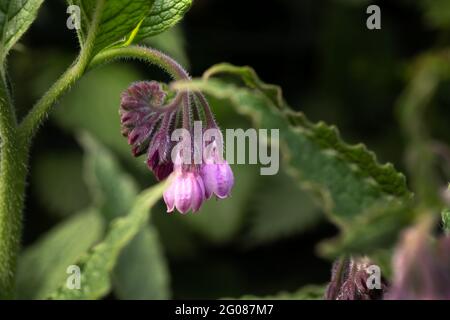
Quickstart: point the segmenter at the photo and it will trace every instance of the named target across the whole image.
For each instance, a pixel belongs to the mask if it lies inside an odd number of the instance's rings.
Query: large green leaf
[[[136,41],[152,36],[156,35],[170,28],[180,21],[192,4],[192,0],[155,0],[149,16],[144,19],[134,39]]]
[[[80,39],[80,43],[84,45],[86,41],[90,28],[96,27],[92,24],[97,24],[97,30],[95,40],[93,46],[93,55],[106,47],[117,44],[120,42],[126,43],[128,37],[139,25],[144,18],[148,15],[155,0],[72,0],[68,3],[80,6],[81,16],[81,27],[78,31],[78,35]]]
[[[54,299],[92,299],[101,298],[111,290],[111,282],[110,275],[116,264],[118,258],[123,249],[136,235],[139,231],[148,221],[148,210],[161,198],[165,185],[161,184],[145,190],[138,196],[131,210],[127,216],[117,218],[112,221],[109,229],[103,241],[97,245],[82,259],[77,264],[81,270],[81,288],[77,290],[67,288],[65,283],[61,284],[57,290],[48,297]]]
[[[30,247],[26,248],[19,258],[17,274],[17,297],[20,299],[42,299],[52,292],[57,289],[60,284],[65,282],[68,276],[66,271],[69,266],[74,264],[87,252],[89,248],[101,238],[103,233],[103,220],[98,212],[94,209],[90,209],[73,216],[67,221],[60,224],[46,234],[34,244]]]
[[[413,208],[412,205],[398,202],[386,202],[382,199],[379,204],[371,207],[361,212],[344,231],[339,237],[320,243],[319,247],[319,251],[322,255],[330,257],[336,257],[342,254],[365,254],[391,248],[396,242],[400,231],[412,223],[421,213],[421,212]]]
[[[0,0],[0,32],[2,35],[0,46],[0,61],[3,62],[10,49],[20,38],[27,30],[36,17],[39,8],[44,0]]]
[[[168,298],[169,292],[169,275],[157,232],[152,225],[145,225],[135,237],[122,251],[113,274],[114,291],[121,299],[147,299]],[[119,164],[110,152],[88,135],[84,134],[80,139],[86,152],[86,160],[85,173],[97,207],[104,217],[109,221],[120,216],[126,215],[132,207],[137,195],[136,185],[130,176],[121,171]]]
[[[137,196],[137,189],[135,183],[130,176],[122,171],[119,164],[110,152],[90,135],[86,133],[80,135],[80,141],[85,150],[85,175],[96,206],[106,220],[111,222],[111,228],[102,243],[92,249],[91,253],[79,262],[82,272],[82,290],[71,290],[61,286],[58,292],[52,298],[62,299],[69,298],[92,299],[101,297],[109,291],[111,286],[110,276],[114,277],[114,286],[121,288],[121,297],[127,298],[129,285],[134,284],[134,289],[142,295],[151,296],[157,291],[163,294],[168,292],[168,285],[165,261],[160,249],[156,233],[146,234],[150,229],[146,226],[147,216],[146,203],[152,204],[158,199],[156,194]],[[126,272],[137,268],[143,268],[155,271],[146,275],[146,281],[134,281],[134,273]],[[143,253],[143,241],[148,248],[153,250]],[[113,272],[115,265],[122,273]],[[162,190],[155,187],[156,193],[161,194]],[[140,258],[136,257],[136,253],[144,254]],[[151,259],[147,258],[150,252],[152,254]],[[127,257],[134,257],[131,259],[118,257]]]
[[[374,154],[361,144],[354,146],[346,144],[340,137],[336,128],[323,123],[313,124],[301,113],[292,111],[285,103],[278,87],[262,83],[251,68],[223,64],[213,67],[205,73],[205,79],[217,73],[227,73],[240,82],[244,82],[245,86],[240,86],[228,81],[213,79],[178,83],[173,86],[179,89],[199,90],[219,99],[228,100],[237,111],[252,118],[257,127],[269,129],[280,129],[280,143],[287,165],[286,169],[292,174],[301,185],[321,195],[322,204],[331,220],[338,224],[344,232],[349,229],[356,218],[371,208],[383,202],[400,201],[408,202],[412,196],[407,188],[404,176],[396,171],[391,164],[379,165]],[[381,229],[376,231],[382,234],[386,230]]]

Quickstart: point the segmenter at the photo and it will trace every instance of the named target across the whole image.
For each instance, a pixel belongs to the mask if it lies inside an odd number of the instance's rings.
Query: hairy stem
[[[100,14],[103,8],[105,0],[97,1],[97,5],[90,29],[85,43],[82,47],[80,54],[74,64],[59,78],[39,101],[35,105],[23,120],[19,126],[19,133],[29,145],[39,126],[47,116],[51,108],[54,104],[84,73],[92,57],[92,52],[100,18]]]
[[[101,10],[105,0],[98,1],[91,28],[86,41],[76,61],[35,105],[24,119],[21,124],[17,126],[14,110],[6,83],[4,69],[0,73],[0,136],[1,140],[0,169],[0,299],[12,298],[14,290],[14,279],[17,256],[19,250],[22,231],[22,217],[29,153],[32,138],[47,115],[48,111],[55,102],[84,72],[90,60]]]
[[[22,218],[21,214],[23,205],[23,196],[25,188],[26,163],[27,159],[24,155],[16,133],[17,129],[16,121],[13,107],[11,103],[3,71],[1,73],[0,96],[0,136],[1,140],[0,169],[0,299],[4,299],[12,297],[13,287],[13,279],[16,262],[16,255],[19,247],[22,225]]]
[[[88,69],[91,69],[103,64],[120,59],[136,59],[147,62],[147,63],[157,65],[171,75],[174,80],[186,80],[190,79],[189,74],[174,60],[160,51],[150,48],[134,45],[132,46],[117,48],[112,48],[99,53],[91,62]]]

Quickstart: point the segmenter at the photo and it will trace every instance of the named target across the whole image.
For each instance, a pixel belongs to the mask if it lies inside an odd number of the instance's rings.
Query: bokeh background
[[[221,62],[252,66],[264,81],[280,85],[288,102],[294,109],[304,111],[312,121],[323,120],[338,127],[346,140],[353,143],[363,142],[378,155],[380,162],[393,162],[398,170],[407,173],[405,162],[405,141],[398,120],[398,100],[407,85],[417,59],[422,55],[450,44],[450,0],[412,0],[378,1],[348,0],[278,0],[274,1],[194,0],[194,4],[181,23],[168,32],[147,40],[147,44],[170,54],[187,68],[194,77],[199,76],[211,65]],[[234,166],[236,182],[232,198],[222,201],[209,201],[197,215],[167,215],[161,202],[152,212],[151,234],[143,235],[136,250],[121,258],[117,272],[118,284],[122,274],[139,276],[116,289],[108,298],[206,298],[237,297],[247,294],[262,296],[284,291],[293,291],[307,284],[323,284],[329,281],[331,261],[320,257],[316,249],[317,243],[336,234],[336,228],[325,219],[319,203],[300,189],[282,169],[277,176],[259,176],[257,165],[245,166]],[[86,151],[80,142],[80,134],[88,132],[121,170],[123,179],[131,180],[139,191],[155,183],[151,173],[146,169],[143,158],[134,159],[124,138],[120,134],[118,113],[120,94],[131,82],[144,79],[169,80],[156,68],[133,62],[120,62],[90,72],[59,102],[49,120],[38,134],[33,149],[26,201],[24,247],[29,247],[55,226],[88,207],[95,197],[88,186]],[[64,1],[46,1],[36,22],[10,57],[11,82],[15,88],[19,112],[22,116],[70,64],[78,51],[76,34],[66,28],[66,7]],[[424,119],[437,140],[450,142],[450,82],[444,81],[439,85]],[[212,100],[212,106],[222,128],[246,128],[251,124],[232,110]],[[381,6],[382,30],[366,29],[366,8],[370,3]],[[161,288],[153,292],[140,287],[147,275],[160,274]],[[79,237],[87,236],[80,230]]]

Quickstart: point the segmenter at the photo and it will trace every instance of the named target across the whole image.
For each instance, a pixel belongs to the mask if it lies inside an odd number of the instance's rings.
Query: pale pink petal
[[[174,209],[175,200],[174,187],[174,183],[173,181],[169,187],[164,191],[163,196],[163,198],[166,204],[167,208],[167,212],[172,212]]]
[[[196,178],[193,184],[194,188],[193,187],[192,198],[192,211],[195,212],[199,210],[205,198],[205,190],[202,178],[198,175],[196,175]]]
[[[192,186],[193,182],[190,177],[191,173],[184,173],[177,179],[175,187],[175,205],[179,212],[184,214],[190,210],[192,202],[192,191],[193,187]]]

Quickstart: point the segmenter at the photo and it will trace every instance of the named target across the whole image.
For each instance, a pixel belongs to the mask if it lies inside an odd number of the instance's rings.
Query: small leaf
[[[43,0],[0,0],[0,32],[2,35],[0,46],[0,60],[3,64],[5,58],[12,47],[21,37],[25,33],[36,17]]]
[[[95,14],[98,13],[98,24],[95,41],[93,45],[93,56],[104,48],[120,43],[127,43],[127,38],[132,32],[150,12],[154,0],[134,0],[130,1],[122,0],[72,0],[68,3],[80,6],[81,16],[81,27],[78,31],[79,40],[82,46],[85,44],[89,31],[93,26]]]
[[[94,299],[101,298],[110,291],[111,287],[110,275],[116,264],[118,258],[124,247],[126,247],[139,231],[148,221],[148,211],[161,197],[165,186],[163,183],[143,191],[137,198],[130,212],[127,216],[117,218],[113,220],[104,240],[93,248],[87,255],[77,263],[81,269],[81,288],[78,290],[71,290],[66,288],[65,284],[60,285],[58,290],[49,296],[52,299]]]
[[[94,209],[89,209],[75,215],[68,220],[58,225],[47,233],[33,245],[25,249],[18,260],[17,281],[16,289],[18,299],[42,299],[58,288],[61,283],[65,283],[68,276],[66,271],[69,266],[75,264],[81,256],[87,252],[90,247],[100,239],[103,233],[103,220],[98,212]]]
[[[157,231],[154,227],[149,226],[143,228],[128,245],[123,251],[114,270],[114,293],[120,299],[142,300],[147,299],[170,299],[168,266],[162,251]]]
[[[148,37],[154,36],[172,27],[181,20],[184,15],[189,9],[192,3],[192,0],[155,0],[149,15],[144,19],[134,40],[136,42]]]

